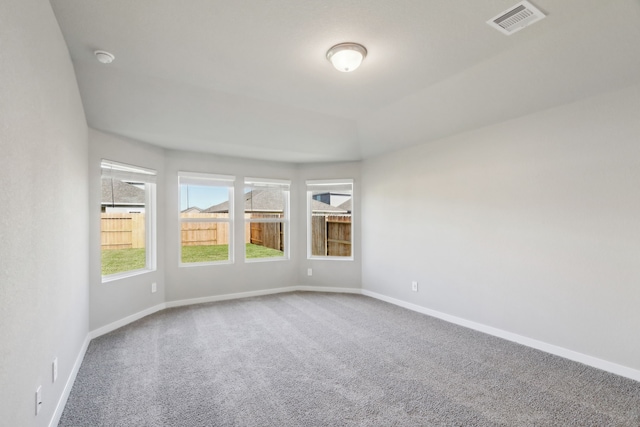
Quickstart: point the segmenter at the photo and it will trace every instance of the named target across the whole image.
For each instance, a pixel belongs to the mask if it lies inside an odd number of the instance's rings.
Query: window
[[[183,172],[179,172],[180,212],[180,227],[181,239],[180,266],[218,263],[233,263],[233,189],[235,177],[231,176]]]
[[[308,246],[307,250],[308,258],[329,259],[340,259],[353,260],[353,230],[352,226],[353,210],[353,180],[346,179],[342,180],[307,181],[307,196]]]
[[[246,260],[273,260],[289,258],[289,207],[290,181],[247,178],[245,180],[244,200]]]
[[[156,269],[155,246],[155,191],[156,171],[106,160],[101,161],[101,269],[104,282]]]

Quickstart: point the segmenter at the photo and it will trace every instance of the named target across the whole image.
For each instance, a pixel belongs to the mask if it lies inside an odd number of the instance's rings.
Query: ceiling
[[[532,0],[548,17],[508,37],[486,25],[487,20],[516,4],[519,0],[334,0],[312,1],[288,0],[50,0],[73,60],[88,123],[96,129],[169,148],[296,163],[356,160],[506,120],[601,93],[640,83],[640,0]],[[326,51],[335,44],[348,41],[362,43],[369,54],[359,69],[351,73],[338,73],[325,58]],[[107,66],[96,61],[92,51],[99,49],[111,52],[117,59]]]

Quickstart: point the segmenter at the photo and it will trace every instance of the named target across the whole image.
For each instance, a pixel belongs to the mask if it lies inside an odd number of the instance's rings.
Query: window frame
[[[153,169],[143,167],[114,161],[106,159],[101,159],[101,172],[100,181],[102,186],[102,179],[106,176],[123,180],[130,180],[136,182],[144,183],[145,199],[145,265],[143,268],[131,270],[105,275],[101,275],[101,282],[106,283],[150,272],[156,271],[157,267],[157,250],[156,246],[157,236],[157,206],[156,199],[157,191],[156,187],[157,177],[157,171]],[[100,271],[102,274],[102,249],[100,249]],[[109,167],[110,172],[105,175],[105,170]],[[102,225],[100,225],[100,233],[102,233]]]
[[[192,267],[233,264],[235,260],[234,256],[235,250],[234,210],[235,206],[234,199],[236,177],[231,175],[214,174],[206,173],[178,171],[178,229],[177,227],[179,251],[178,249],[178,264],[179,268],[186,267]],[[189,262],[186,263],[182,261],[182,224],[185,223],[224,223],[228,224],[228,259],[219,261]],[[208,185],[216,187],[227,187],[229,196],[228,200],[229,206],[229,211],[228,218],[183,218],[179,215],[181,214],[180,206],[182,198],[182,183],[181,178],[191,182],[204,186]],[[218,185],[210,185],[215,182]]]
[[[244,263],[269,262],[286,261],[290,260],[290,244],[291,240],[290,233],[290,208],[291,180],[261,178],[245,177],[243,189],[243,202],[242,213],[244,221],[244,237],[243,241],[244,245]],[[284,249],[282,257],[247,258],[246,241],[250,239],[250,233],[251,223],[283,223],[284,231],[283,245]],[[283,218],[246,218],[244,202],[247,187],[256,188],[282,188],[284,192],[285,196],[283,214]],[[247,236],[247,229],[249,229],[249,236]]]
[[[324,180],[306,180],[306,198],[307,246],[307,259],[315,261],[317,260],[324,261],[354,261],[355,245],[355,220],[356,216],[355,211],[355,186],[354,179],[326,179]],[[312,218],[313,214],[311,204],[313,193],[317,188],[327,188],[328,191],[333,187],[344,186],[350,186],[351,198],[351,210],[350,243],[351,247],[350,256],[328,256],[312,255]]]

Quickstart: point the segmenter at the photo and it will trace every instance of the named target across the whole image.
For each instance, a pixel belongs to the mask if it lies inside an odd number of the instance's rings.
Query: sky
[[[180,198],[181,198],[180,207],[181,211],[190,207],[197,207],[201,209],[205,209],[223,202],[228,201],[229,197],[229,191],[228,187],[199,186],[193,185],[181,185]]]

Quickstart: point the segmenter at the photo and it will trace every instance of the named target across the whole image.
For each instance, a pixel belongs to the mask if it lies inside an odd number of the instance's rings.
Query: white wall
[[[630,88],[365,161],[363,165],[363,288],[411,303],[635,369],[640,369],[640,285],[640,85]],[[419,293],[411,292],[411,280],[419,280]]]
[[[164,260],[165,188],[163,179],[164,173],[164,150],[155,146],[89,129],[89,181],[90,195],[89,199],[90,253],[90,329],[94,330],[155,306],[164,302]],[[102,159],[110,160],[156,170],[158,175],[156,187],[157,199],[157,270],[113,281],[102,283],[101,272],[100,227],[101,192],[101,170],[100,163]],[[151,293],[152,282],[157,282],[157,293]]]
[[[7,0],[0,4],[0,142],[0,236],[0,412],[0,423],[4,426],[45,426],[50,421],[88,333],[88,248],[87,127],[70,58],[49,2],[30,0]],[[35,390],[40,384],[42,388],[43,405],[39,416],[35,416]],[[58,380],[52,383],[51,364],[56,356],[59,361]]]

